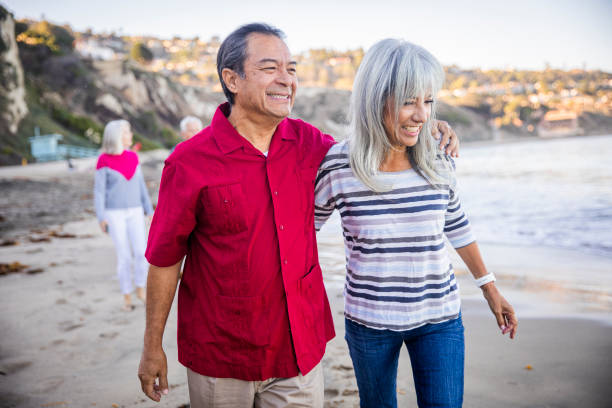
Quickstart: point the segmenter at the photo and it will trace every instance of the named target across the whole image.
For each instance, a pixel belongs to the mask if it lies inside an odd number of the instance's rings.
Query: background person
[[[102,231],[109,233],[114,243],[117,257],[117,270],[121,291],[124,297],[123,310],[132,310],[131,295],[135,284],[138,298],[145,301],[145,289],[148,263],[144,256],[146,245],[144,212],[151,217],[153,210],[140,166],[137,154],[127,149],[132,143],[132,134],[129,122],[122,120],[116,120],[108,123],[104,129],[102,151],[97,163],[94,184],[94,201],[96,214]],[[132,277],[132,264],[134,272]]]
[[[192,116],[185,116],[180,122],[180,135],[183,140],[187,140],[202,130],[203,126],[202,122],[199,118]]]

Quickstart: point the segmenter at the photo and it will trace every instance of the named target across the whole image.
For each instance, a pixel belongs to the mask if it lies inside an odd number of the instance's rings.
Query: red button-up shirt
[[[309,372],[322,359],[326,344],[334,335],[333,322],[318,260],[314,226],[314,182],[319,165],[334,139],[301,120],[285,119],[279,124],[272,138],[267,157],[255,148],[233,128],[227,119],[229,104],[223,104],[217,110],[210,126],[178,146],[167,160],[163,171],[158,202],[149,235],[146,256],[151,264],[162,267],[172,265],[187,255],[178,297],[178,334],[179,362],[195,371],[206,376],[258,380],[274,377],[291,377]]]

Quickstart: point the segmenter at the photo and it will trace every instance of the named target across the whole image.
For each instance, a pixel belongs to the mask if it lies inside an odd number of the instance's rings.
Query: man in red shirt
[[[176,288],[182,258],[186,255],[178,302],[178,337],[179,361],[187,367],[191,407],[323,406],[323,377],[320,363],[327,343],[334,335],[333,322],[318,260],[313,217],[314,183],[319,165],[334,140],[301,120],[289,119],[297,87],[296,62],[292,60],[281,31],[263,24],[249,24],[234,31],[221,45],[217,59],[218,71],[228,102],[219,106],[210,126],[178,146],[166,162],[162,177],[158,202],[150,232],[146,256],[151,264],[147,288],[147,317],[144,346],[139,371],[143,392],[156,402],[168,392],[166,356],[162,348],[163,333]]]

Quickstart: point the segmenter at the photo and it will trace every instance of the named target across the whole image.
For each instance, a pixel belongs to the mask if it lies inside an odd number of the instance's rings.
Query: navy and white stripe
[[[457,249],[474,242],[469,222],[461,207],[454,184],[432,186],[413,169],[395,173],[382,173],[379,180],[392,187],[390,191],[382,193],[371,192],[354,174],[349,166],[348,145],[345,141],[332,147],[321,164],[315,187],[315,225],[317,232],[336,208],[340,212],[347,257],[347,272],[345,288],[345,315],[352,320],[372,328],[396,330],[407,330],[429,323],[443,322],[457,317],[460,310],[459,292],[448,254],[444,237]]]

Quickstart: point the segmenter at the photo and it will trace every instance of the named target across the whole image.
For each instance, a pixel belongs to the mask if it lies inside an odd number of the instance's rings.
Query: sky
[[[456,1],[438,0],[310,0],[297,2],[270,0],[241,1],[173,0],[121,0],[92,1],[74,0],[0,0],[18,18],[46,19],[57,24],[68,24],[78,31],[92,28],[94,32],[113,32],[126,35],[150,35],[162,38],[180,37],[191,38],[197,36],[205,40],[216,34],[222,39],[237,27],[248,22],[261,21],[277,26],[287,34],[287,42],[292,52],[298,53],[314,47],[343,50],[361,47],[366,49],[381,38],[402,38],[425,47],[445,65],[455,64],[463,68],[502,69],[511,68],[540,70],[548,66],[564,69],[578,68],[597,69],[612,72],[612,0],[530,0],[507,1],[489,0]]]

